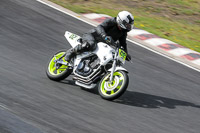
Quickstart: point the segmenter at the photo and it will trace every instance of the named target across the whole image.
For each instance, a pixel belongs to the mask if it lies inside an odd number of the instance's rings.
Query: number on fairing
[[[69,38],[73,39],[72,40],[78,36],[74,34],[72,34]]]
[[[125,58],[126,60],[127,53],[121,49],[119,49],[118,59],[124,64],[125,62]]]

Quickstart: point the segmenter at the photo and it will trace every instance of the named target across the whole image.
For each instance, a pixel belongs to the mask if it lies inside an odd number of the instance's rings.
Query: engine
[[[75,72],[80,75],[86,77],[84,76],[89,76],[93,71],[94,73],[95,68],[96,70],[100,64],[100,59],[95,55],[88,57],[84,59],[82,59],[82,60],[77,67],[77,68]]]

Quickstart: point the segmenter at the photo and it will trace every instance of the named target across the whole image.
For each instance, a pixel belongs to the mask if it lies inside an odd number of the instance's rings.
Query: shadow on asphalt
[[[59,81],[61,83],[70,85],[77,86],[75,83],[75,81],[66,79],[65,80]]]
[[[174,99],[158,96],[142,93],[138,92],[134,92],[130,91],[127,90],[124,95],[122,95],[118,100],[117,98],[114,102],[116,103],[123,104],[131,106],[141,107],[146,108],[159,108],[163,107],[167,108],[172,109],[176,108],[176,106],[188,106],[198,108],[200,108],[200,105],[196,105],[192,103],[184,101]]]
[[[159,108],[163,107],[167,108],[172,109],[176,108],[176,106],[188,106],[198,108],[200,108],[200,105],[196,105],[192,103],[184,101],[174,99],[158,96],[142,93],[138,92],[134,92],[130,91],[127,90],[121,97],[113,101],[113,102],[126,105],[139,107],[148,108]],[[80,88],[90,93],[92,93],[98,95],[98,86],[97,86],[93,89],[85,89],[81,87]],[[66,80],[66,79],[60,82],[62,83],[70,85],[77,86],[73,80]]]

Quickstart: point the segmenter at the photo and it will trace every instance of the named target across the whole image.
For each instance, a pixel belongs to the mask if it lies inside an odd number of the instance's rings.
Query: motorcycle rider
[[[75,47],[70,49],[66,52],[65,59],[68,62],[70,62],[71,58],[75,57],[74,56],[83,52],[90,51],[92,51],[96,49],[98,41],[99,42],[105,42],[108,44],[112,44],[113,40],[114,42],[118,40],[119,40],[120,46],[122,46],[124,50],[127,54],[127,58],[125,58],[129,61],[131,60],[131,56],[128,54],[127,47],[126,39],[127,37],[127,32],[128,32],[133,29],[134,19],[134,18],[130,12],[126,11],[123,11],[119,12],[117,17],[115,17],[106,20],[95,28],[91,30],[87,33],[83,34],[82,39],[83,43],[78,45]]]

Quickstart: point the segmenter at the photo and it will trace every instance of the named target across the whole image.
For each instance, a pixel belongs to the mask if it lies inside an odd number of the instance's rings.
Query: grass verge
[[[55,3],[73,11],[77,13],[92,13],[90,12],[106,14],[115,17],[119,11],[124,10],[128,10],[134,15],[135,19],[135,26],[142,29],[150,32],[159,36],[170,40],[196,51],[200,52],[200,0],[154,0],[150,1],[142,0],[126,0],[122,1],[118,0],[100,0],[102,1],[96,0],[49,0]]]

